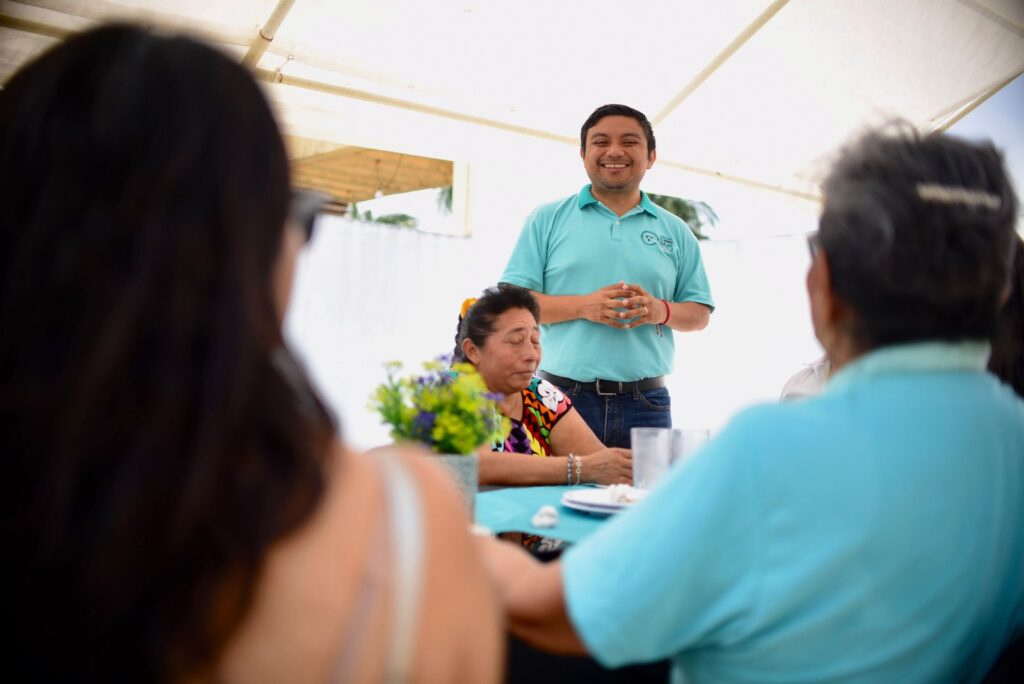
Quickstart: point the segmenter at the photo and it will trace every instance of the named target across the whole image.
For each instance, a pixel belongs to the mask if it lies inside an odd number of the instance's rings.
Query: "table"
[[[586,513],[560,505],[563,493],[580,487],[560,486],[536,486],[532,487],[507,487],[478,493],[476,499],[475,522],[495,533],[510,532],[524,532],[576,543],[594,531],[611,516]],[[552,505],[558,511],[559,517],[557,525],[551,528],[536,528],[531,523],[531,519],[542,505]]]

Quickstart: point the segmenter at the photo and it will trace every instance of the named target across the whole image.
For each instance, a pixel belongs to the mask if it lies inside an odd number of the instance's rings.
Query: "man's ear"
[[[585,149],[586,148],[582,147],[580,149],[580,158],[585,161]]]
[[[650,150],[648,157],[647,169],[649,170],[654,164],[656,160],[656,150]]]

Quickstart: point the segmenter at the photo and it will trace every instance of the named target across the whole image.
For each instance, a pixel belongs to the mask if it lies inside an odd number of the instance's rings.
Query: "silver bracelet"
[[[575,484],[578,485],[581,483],[582,472],[583,462],[581,457],[577,456],[575,459],[576,473]]]
[[[574,454],[570,453],[567,459],[567,475],[566,482],[567,486],[572,486],[572,473]]]

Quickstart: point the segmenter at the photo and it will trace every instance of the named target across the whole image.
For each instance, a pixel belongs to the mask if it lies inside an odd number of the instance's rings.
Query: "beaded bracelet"
[[[566,482],[567,486],[572,486],[572,474],[574,455],[570,453],[567,459],[567,475]]]
[[[661,299],[660,301],[665,304],[666,308],[666,315],[665,320],[660,323],[656,324],[656,334],[660,337],[664,336],[662,328],[667,325],[669,320],[671,317],[671,309],[669,304],[667,300]]]
[[[581,457],[577,456],[575,459],[575,467],[576,471],[575,484],[578,485],[581,483],[582,472],[583,462]]]

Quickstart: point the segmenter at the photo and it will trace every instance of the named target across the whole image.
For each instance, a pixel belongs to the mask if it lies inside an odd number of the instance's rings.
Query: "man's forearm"
[[[710,308],[703,304],[692,302],[669,303],[671,313],[667,326],[674,330],[685,332],[702,330],[707,326],[710,316]]]
[[[580,309],[583,297],[578,295],[548,295],[535,291],[531,291],[538,303],[541,313],[540,323],[545,324],[559,323],[578,319],[582,317]]]

